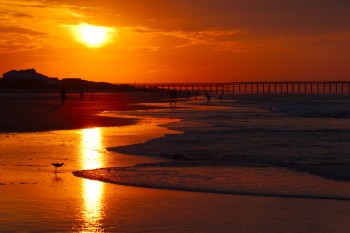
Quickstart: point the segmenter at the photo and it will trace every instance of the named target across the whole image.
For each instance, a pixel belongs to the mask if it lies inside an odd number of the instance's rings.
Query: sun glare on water
[[[75,31],[77,39],[82,43],[89,47],[100,47],[109,41],[110,38],[114,30],[113,28],[108,27],[91,25],[86,23],[83,23],[75,27]]]

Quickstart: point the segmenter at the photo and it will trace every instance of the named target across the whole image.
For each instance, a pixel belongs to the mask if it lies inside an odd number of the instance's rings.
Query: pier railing
[[[206,93],[219,95],[222,93],[236,95],[244,95],[248,94],[253,95],[261,94],[272,95],[286,95],[309,94],[317,94],[321,95],[330,94],[350,94],[350,81],[280,81],[274,82],[237,82],[215,83],[139,83],[129,84],[135,87],[146,91],[165,92],[175,91],[181,93],[196,94],[200,95]]]

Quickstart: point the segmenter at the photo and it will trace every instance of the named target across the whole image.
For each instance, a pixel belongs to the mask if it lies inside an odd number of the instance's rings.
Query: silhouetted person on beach
[[[222,101],[222,100],[224,92],[222,90],[222,92],[219,96],[219,99],[221,103]]]
[[[176,107],[176,91],[174,90],[170,90],[169,94],[170,96],[170,107]]]
[[[80,92],[80,100],[83,101],[84,99],[84,93],[82,89]]]
[[[173,101],[173,90],[170,90],[169,94],[170,96],[170,103],[174,102]]]
[[[206,92],[206,94],[207,102],[211,102],[211,94],[210,96],[208,92]]]
[[[177,100],[177,90],[175,88],[174,93],[174,102],[178,101]]]
[[[63,86],[60,91],[60,96],[62,104],[63,105],[65,101],[66,97],[66,91]]]
[[[94,94],[95,93],[91,92],[91,100],[94,100]]]

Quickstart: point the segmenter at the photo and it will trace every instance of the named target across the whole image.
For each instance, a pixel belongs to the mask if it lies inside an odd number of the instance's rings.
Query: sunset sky
[[[350,0],[130,0],[126,1],[112,0],[0,0],[0,75],[10,70],[34,68],[40,73],[53,77],[64,78],[82,78],[88,80],[118,83],[151,82],[208,82],[286,80],[350,80]],[[88,28],[85,33],[84,26]]]

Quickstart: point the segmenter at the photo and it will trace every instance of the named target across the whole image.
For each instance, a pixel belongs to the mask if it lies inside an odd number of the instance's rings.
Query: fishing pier
[[[350,81],[277,81],[271,82],[268,81],[264,82],[236,82],[214,83],[140,83],[130,84],[138,89],[142,89],[146,91],[163,92],[168,92],[175,91],[181,93],[196,94],[200,95],[206,93],[220,95],[221,93],[235,95],[298,95],[313,94],[317,95],[338,94],[350,94]]]

